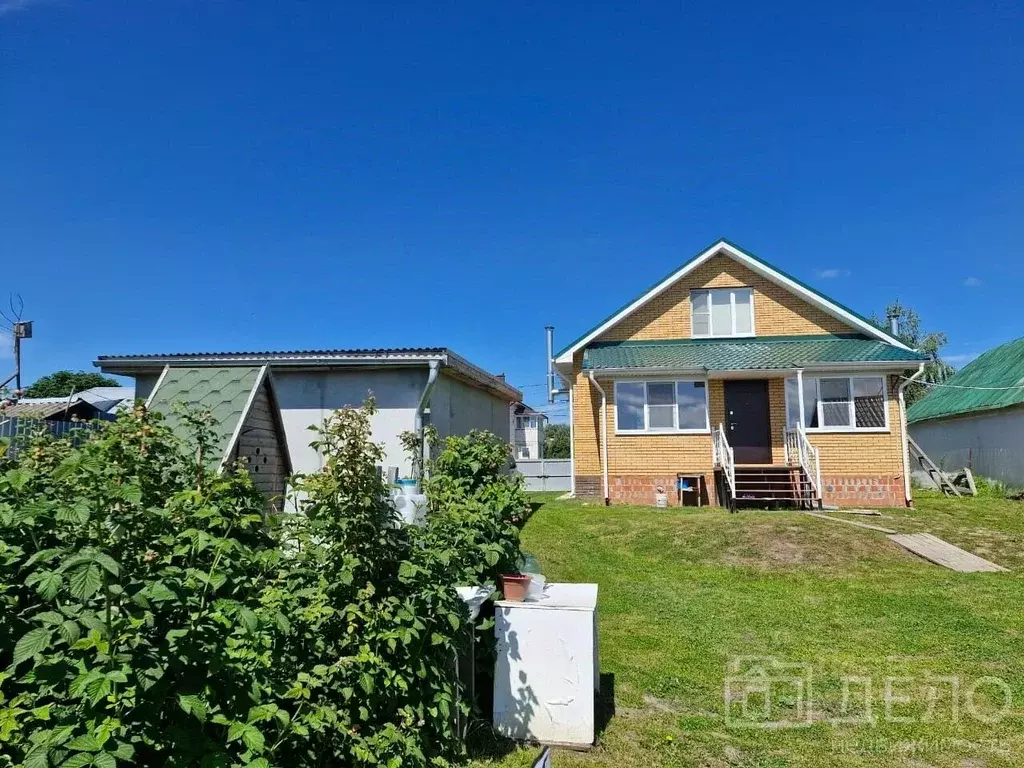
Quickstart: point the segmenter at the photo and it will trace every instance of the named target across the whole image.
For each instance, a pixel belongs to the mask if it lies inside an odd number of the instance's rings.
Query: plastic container
[[[664,488],[660,486],[656,487],[655,502],[655,506],[658,508],[668,508],[668,496],[665,492]]]
[[[526,593],[525,600],[531,602],[542,600],[546,597],[545,591],[546,583],[546,579],[542,574],[536,573],[526,573],[530,578]]]
[[[504,599],[511,602],[522,602],[525,598],[527,594],[531,578],[528,574],[502,574],[501,579]]]
[[[419,483],[417,479],[413,478],[401,478],[396,482],[403,495],[409,496],[419,494]]]
[[[425,522],[427,507],[427,496],[423,494],[413,494],[398,493],[392,500],[397,513],[402,522],[406,524],[423,526]]]

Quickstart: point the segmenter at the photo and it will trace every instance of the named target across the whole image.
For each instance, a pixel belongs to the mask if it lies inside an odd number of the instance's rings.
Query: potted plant
[[[531,579],[530,575],[517,572],[501,574],[501,579],[502,591],[506,600],[515,602],[519,602],[523,601],[527,593]]]

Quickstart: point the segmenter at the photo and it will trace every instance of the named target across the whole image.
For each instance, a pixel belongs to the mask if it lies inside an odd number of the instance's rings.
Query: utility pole
[[[0,317],[4,322],[0,324],[0,331],[9,331],[13,340],[13,346],[15,366],[15,373],[0,382],[0,389],[6,387],[11,381],[15,379],[15,398],[20,397],[22,385],[21,372],[21,343],[22,339],[32,338],[32,321],[22,321],[22,314],[24,307],[20,294],[16,296],[18,306],[15,307],[15,295],[11,294],[9,300],[10,316],[4,309],[0,307]]]
[[[21,340],[32,338],[32,321],[14,323],[13,327],[15,372],[15,390],[20,393],[22,389],[21,370]]]

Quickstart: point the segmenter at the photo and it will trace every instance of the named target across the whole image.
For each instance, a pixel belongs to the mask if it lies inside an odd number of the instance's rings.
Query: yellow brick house
[[[736,506],[771,504],[885,506],[911,504],[903,386],[922,371],[926,357],[861,316],[737,246],[721,239],[554,355],[554,368],[567,385],[570,404],[573,489],[575,495],[613,502],[652,503],[660,486],[674,505],[679,499]]]

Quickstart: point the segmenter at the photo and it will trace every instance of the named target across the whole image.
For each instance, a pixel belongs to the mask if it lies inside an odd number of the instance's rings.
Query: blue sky
[[[355,3],[240,0],[0,0],[0,252],[5,260],[0,292],[20,291],[37,334],[24,348],[26,380],[62,367],[87,369],[98,354],[207,350],[446,345],[492,371],[504,371],[536,404],[543,396],[544,324],[556,325],[556,341],[567,342],[718,237],[726,237],[867,315],[895,297],[920,310],[925,328],[948,332],[947,357],[958,365],[984,349],[1023,334],[1019,293],[1024,275],[1024,8],[1014,2],[804,3]]]

